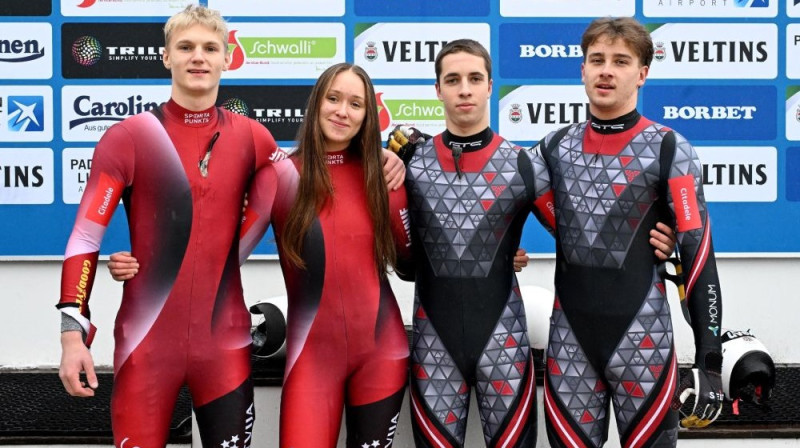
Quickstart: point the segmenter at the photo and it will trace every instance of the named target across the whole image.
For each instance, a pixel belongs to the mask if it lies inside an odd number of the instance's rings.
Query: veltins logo
[[[778,30],[776,25],[771,23],[752,24],[706,23],[673,23],[669,24],[648,24],[653,41],[662,44],[665,50],[662,59],[657,59],[651,67],[649,77],[657,79],[737,79],[741,78],[758,79],[774,79],[777,75],[778,47],[777,42]]]
[[[98,39],[92,36],[81,36],[72,43],[72,58],[78,63],[83,66],[91,66],[97,63],[101,58],[103,51],[102,46]]]
[[[541,85],[513,86],[500,86],[499,133],[509,140],[517,142],[535,142],[551,132],[570,124],[577,123],[587,120],[589,116],[589,107],[583,85]]]
[[[373,79],[385,78],[396,79],[431,79],[435,77],[434,64],[435,57],[444,45],[451,41],[468,36],[476,40],[486,47],[490,49],[490,32],[489,25],[484,23],[359,23],[356,26],[354,48],[354,63],[361,65],[367,70]]]
[[[224,76],[236,78],[317,78],[322,71],[335,63],[344,61],[344,26],[339,23],[297,24],[279,23],[265,24],[239,23],[228,32],[228,47],[231,54],[231,64]],[[270,31],[266,36],[264,30]]]
[[[773,147],[694,147],[702,164],[703,189],[706,200],[710,202],[772,202],[777,200],[778,170],[777,148]]]
[[[0,204],[52,204],[54,196],[53,150],[49,148],[0,148],[0,188]]]
[[[8,129],[13,132],[40,132],[44,131],[44,98],[41,96],[13,96],[9,95],[7,100],[8,102]]]

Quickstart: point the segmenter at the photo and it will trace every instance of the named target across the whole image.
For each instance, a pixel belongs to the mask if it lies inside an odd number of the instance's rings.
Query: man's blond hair
[[[165,45],[169,46],[170,39],[175,32],[185,29],[198,24],[208,28],[217,34],[223,44],[226,54],[227,52],[227,40],[228,33],[227,24],[218,11],[209,9],[203,6],[197,5],[188,5],[185,9],[177,13],[168,19],[164,27]]]

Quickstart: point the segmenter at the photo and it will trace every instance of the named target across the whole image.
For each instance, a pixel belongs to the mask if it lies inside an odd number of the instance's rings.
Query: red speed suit
[[[66,250],[59,308],[80,323],[91,339],[93,335],[88,302],[97,265],[99,247],[110,218],[122,197],[127,212],[132,252],[143,266],[135,278],[126,282],[115,326],[114,381],[111,408],[115,445],[150,447],[165,446],[174,402],[183,383],[190,387],[203,446],[249,446],[253,423],[252,388],[250,377],[250,316],[243,301],[238,259],[240,218],[244,194],[255,172],[280,154],[270,133],[259,123],[217,107],[198,112],[187,111],[172,100],[157,109],[129,118],[107,130],[95,149],[91,173]],[[208,154],[207,177],[202,174],[198,164]]]
[[[287,339],[287,359],[281,403],[280,447],[336,447],[343,406],[347,407],[347,447],[391,446],[407,380],[408,343],[400,312],[387,278],[379,276],[374,261],[374,234],[368,208],[361,159],[345,151],[328,154],[327,162],[334,192],[317,215],[305,237],[301,255],[306,269],[298,268],[284,259],[280,243],[278,247],[289,301]],[[270,166],[258,173],[251,191],[243,229],[242,248],[252,248],[264,233],[268,224],[273,223],[276,235],[281,235],[296,195],[299,179],[298,160],[291,158]],[[390,220],[399,258],[408,258],[409,251],[405,189],[390,192]]]

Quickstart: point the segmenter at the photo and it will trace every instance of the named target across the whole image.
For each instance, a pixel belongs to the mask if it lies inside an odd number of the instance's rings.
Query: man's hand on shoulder
[[[132,279],[138,272],[139,266],[137,259],[132,256],[130,252],[124,251],[112,254],[107,265],[112,278],[117,281],[124,281]]]

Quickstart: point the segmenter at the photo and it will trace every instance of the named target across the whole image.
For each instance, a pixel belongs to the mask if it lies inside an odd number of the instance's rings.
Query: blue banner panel
[[[580,69],[583,55],[580,46],[581,36],[587,25],[586,23],[566,23],[562,24],[552,23],[515,23],[500,25],[500,54],[499,61],[501,77],[510,78],[567,79],[574,82],[580,79]]]
[[[415,17],[436,16],[457,16],[464,17],[487,16],[489,12],[489,0],[440,0],[436,1],[416,0],[385,0],[381,1],[369,0],[355,0],[355,14],[361,16],[383,16],[398,17],[411,16]]]
[[[723,140],[730,141],[775,139],[777,134],[777,89],[772,86],[649,85],[643,88],[641,94],[643,101],[643,115],[651,119],[674,129],[691,141],[704,140]]]
[[[789,147],[786,152],[786,168],[785,172],[786,178],[786,196],[788,201],[800,202],[800,147]]]

